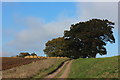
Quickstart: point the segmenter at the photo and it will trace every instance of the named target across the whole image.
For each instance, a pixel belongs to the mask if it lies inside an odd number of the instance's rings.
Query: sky
[[[69,30],[71,24],[75,24],[75,23],[83,21],[87,21],[90,19],[96,18],[101,19],[107,19],[111,21],[115,22],[114,34],[116,41],[116,43],[114,44],[107,43],[109,44],[106,46],[108,53],[108,54],[103,56],[97,55],[97,57],[108,57],[118,55],[118,14],[117,10],[118,7],[117,2],[3,2],[2,5],[2,56],[14,56],[20,53],[21,52],[27,52],[31,53],[34,52],[38,55],[41,56],[45,56],[43,49],[45,49],[45,43],[49,40],[53,40],[51,39],[63,36],[64,29],[65,30]]]

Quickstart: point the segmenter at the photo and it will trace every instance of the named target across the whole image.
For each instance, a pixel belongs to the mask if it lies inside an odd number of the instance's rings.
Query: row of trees
[[[44,48],[44,53],[48,56],[60,56],[72,58],[95,58],[97,54],[103,55],[107,54],[106,48],[105,47],[107,43],[107,42],[114,43],[115,43],[115,38],[114,38],[112,29],[114,24],[113,22],[107,20],[93,19],[85,22],[80,22],[76,24],[71,25],[70,30],[65,30],[64,32],[64,36],[62,37],[57,38],[47,42],[46,45],[45,50]]]
[[[22,53],[18,53],[20,54],[15,57],[23,57],[24,58],[26,56],[37,56],[37,54],[33,53],[29,54],[31,53],[25,52],[20,52]]]

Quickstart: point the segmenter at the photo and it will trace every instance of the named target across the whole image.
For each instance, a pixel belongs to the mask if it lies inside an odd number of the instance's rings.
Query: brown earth
[[[35,75],[35,74],[39,73],[40,70],[47,69],[51,66],[55,64],[53,63],[55,63],[59,60],[57,59],[44,59],[42,60],[38,60],[35,62],[33,62],[29,64],[20,66],[14,67],[13,68],[2,71],[2,78],[30,78],[30,77]]]
[[[59,77],[61,78],[67,78],[70,72],[70,69],[72,61],[70,61],[67,65],[65,70],[63,74]]]
[[[0,66],[0,71],[3,70],[11,69],[11,68],[24,65],[37,61],[42,60],[44,59],[38,58],[19,58],[7,57],[3,57],[1,58],[0,59],[2,60],[1,64],[2,62],[2,66]]]

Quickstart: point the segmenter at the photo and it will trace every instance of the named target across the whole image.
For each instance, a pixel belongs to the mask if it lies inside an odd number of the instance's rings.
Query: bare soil
[[[11,68],[19,66],[28,64],[39,60],[44,60],[40,58],[19,58],[7,57],[3,57],[1,58],[0,58],[2,61],[2,66],[0,66],[0,70],[4,70],[11,69]]]
[[[29,78],[34,75],[38,73],[39,73],[40,70],[47,69],[51,66],[55,64],[53,63],[57,63],[55,62],[59,60],[55,59],[42,59],[44,60],[39,60],[35,62],[33,62],[29,64],[16,67],[13,67],[13,68],[2,71],[2,78]]]
[[[67,65],[65,70],[64,73],[59,77],[62,78],[67,78],[70,72],[70,66],[71,68],[72,59]]]

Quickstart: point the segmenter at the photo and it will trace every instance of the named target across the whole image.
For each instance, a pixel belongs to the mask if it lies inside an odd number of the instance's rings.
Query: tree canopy
[[[97,19],[93,19],[85,22],[80,22],[76,24],[71,25],[70,30],[65,30],[64,32],[64,36],[61,38],[54,39],[50,41],[49,40],[46,44],[46,49],[44,50],[45,54],[49,55],[47,56],[64,56],[72,58],[88,58],[86,57],[90,58],[92,58],[90,57],[95,58],[97,54],[103,55],[107,54],[107,51],[105,47],[107,43],[107,42],[114,43],[115,43],[115,38],[114,38],[112,29],[114,24],[113,22],[106,20],[108,19],[103,20]],[[54,52],[54,55],[53,54]]]
[[[33,53],[29,54],[28,52],[20,52],[18,56],[17,54],[16,57],[20,57],[24,58],[26,56],[37,56],[37,54]]]
[[[37,56],[37,54],[33,53],[31,53],[31,56]]]
[[[64,49],[63,47],[65,46],[64,38],[62,37],[58,37],[60,38],[57,38],[47,42],[46,45],[46,49],[45,47],[44,51],[47,56],[63,56],[64,52],[63,48]]]
[[[19,57],[23,57],[24,59],[25,56],[29,56],[31,55],[27,52],[22,52],[17,56]]]

